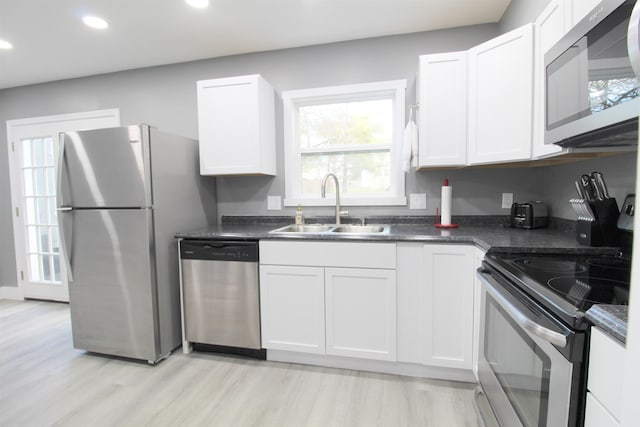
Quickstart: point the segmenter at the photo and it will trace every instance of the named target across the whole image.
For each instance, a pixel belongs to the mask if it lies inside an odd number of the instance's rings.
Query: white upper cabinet
[[[469,50],[469,105],[468,128],[468,164],[483,164],[527,160],[531,158],[533,95],[533,24],[528,24],[488,41]]]
[[[419,56],[419,77],[418,100],[420,106],[418,119],[419,129],[419,167],[464,166],[467,160],[467,51],[436,54]]]
[[[259,75],[249,75],[236,77],[198,81],[197,86],[200,159],[200,174],[205,175],[276,175],[275,120],[274,89]]]
[[[548,50],[564,36],[569,29],[570,20],[566,17],[570,14],[567,0],[552,0],[543,11],[534,23],[535,31],[534,84],[534,123],[532,149],[532,158],[543,158],[563,154],[568,151],[556,145],[544,143],[546,98],[545,91],[545,69],[544,56]]]

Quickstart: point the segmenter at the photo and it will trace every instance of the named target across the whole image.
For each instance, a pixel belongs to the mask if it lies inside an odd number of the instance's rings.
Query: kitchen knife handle
[[[591,176],[589,175],[583,174],[581,177],[581,183],[585,197],[583,197],[587,200],[594,200],[595,196],[591,181]]]
[[[586,198],[582,188],[579,182],[577,181],[575,181],[575,185],[578,196],[578,198],[583,199],[585,199]]]
[[[604,198],[601,191],[599,186],[595,178],[591,176],[590,182],[591,180],[591,186],[593,190],[595,198],[598,200],[602,201]]]
[[[599,188],[604,199],[608,199],[611,198],[607,187],[603,177],[602,173],[598,172],[592,172],[591,176],[594,177]]]

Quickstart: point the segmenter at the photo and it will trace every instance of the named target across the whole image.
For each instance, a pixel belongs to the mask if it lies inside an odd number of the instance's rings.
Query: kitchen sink
[[[342,225],[328,224],[305,224],[303,225],[288,225],[271,231],[270,233],[295,234],[324,234],[324,235],[336,233],[337,234],[348,234],[352,235],[365,234],[373,234],[388,233],[389,229],[389,226],[383,225],[356,225],[346,224]]]
[[[382,233],[389,228],[384,226],[378,225],[339,225],[332,229],[331,232],[338,233],[363,234],[373,234]]]
[[[332,229],[335,225],[319,224],[305,224],[303,225],[290,225],[271,231],[271,233],[320,233],[328,231]]]

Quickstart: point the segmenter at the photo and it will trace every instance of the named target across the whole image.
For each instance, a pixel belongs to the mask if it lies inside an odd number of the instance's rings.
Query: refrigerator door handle
[[[67,240],[65,236],[66,234],[64,226],[64,219],[67,214],[73,215],[73,209],[68,207],[57,208],[58,214],[58,222],[60,238],[60,244],[63,258],[66,266],[67,276],[68,282],[73,282],[73,273],[70,259],[72,252],[72,248],[68,247],[66,242]],[[73,230],[73,225],[71,225],[71,230]]]
[[[58,165],[57,163],[57,177],[56,196],[56,200],[57,208],[60,209],[63,205],[63,200],[62,183],[64,175],[63,174],[63,169],[65,165],[65,160],[64,162],[65,154],[65,139],[64,134],[60,133],[59,136]]]
[[[73,282],[73,274],[70,259],[71,253],[71,248],[68,248],[66,242],[66,234],[64,226],[64,218],[67,213],[72,213],[72,208],[70,207],[62,206],[62,191],[63,169],[65,164],[64,159],[64,137],[61,133],[59,143],[59,152],[57,178],[57,193],[56,198],[57,202],[58,224],[60,243],[62,253],[62,257],[65,263],[67,274],[67,278],[68,282]],[[70,229],[73,230],[73,224]]]

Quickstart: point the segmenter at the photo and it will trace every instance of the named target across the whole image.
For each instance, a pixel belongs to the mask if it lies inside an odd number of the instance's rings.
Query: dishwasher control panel
[[[188,259],[227,261],[258,262],[258,242],[234,241],[200,240],[182,240],[180,247],[180,256],[183,260]]]

